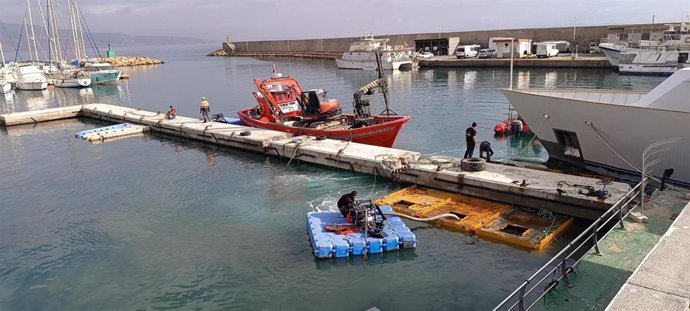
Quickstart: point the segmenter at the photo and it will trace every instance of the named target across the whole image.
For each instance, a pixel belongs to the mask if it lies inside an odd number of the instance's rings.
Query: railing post
[[[618,207],[619,221],[621,229],[625,229],[625,226],[623,220],[623,207],[622,205]]]
[[[524,283],[519,292],[518,310],[521,311],[525,311],[524,304],[524,294],[527,283]]]
[[[592,236],[592,242],[594,243],[595,253],[595,254],[600,256],[603,255],[600,250],[598,244],[598,238],[597,233],[600,219],[598,219],[593,225],[592,231],[593,229]]]
[[[575,286],[571,284],[568,277],[568,272],[566,264],[566,258],[565,258],[561,261],[560,266],[560,268],[563,278],[565,285],[567,288],[571,288]]]

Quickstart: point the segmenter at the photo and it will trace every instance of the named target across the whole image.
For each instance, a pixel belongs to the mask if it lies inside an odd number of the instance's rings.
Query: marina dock
[[[343,141],[304,136],[297,136],[287,133],[216,122],[204,123],[197,119],[179,116],[173,120],[166,120],[164,114],[132,108],[103,104],[89,104],[87,105],[25,112],[0,116],[0,123],[8,126],[81,116],[118,123],[126,122],[150,127],[152,132],[182,137],[217,145],[232,147],[284,158],[291,162],[301,161],[380,177],[520,206],[547,209],[557,213],[588,219],[595,219],[626,194],[631,189],[628,184],[616,182],[603,183],[598,179],[496,164],[487,163],[486,170],[475,172],[463,171],[460,167],[460,158],[422,157],[419,152],[367,145]],[[601,197],[594,194],[590,189],[607,190],[607,196]]]

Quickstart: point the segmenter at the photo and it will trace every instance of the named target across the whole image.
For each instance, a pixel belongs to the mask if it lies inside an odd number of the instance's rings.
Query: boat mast
[[[2,43],[0,40],[0,59],[2,62],[3,67],[5,67],[6,66],[4,52],[2,47]]]
[[[52,23],[51,23],[53,39],[56,52],[55,55],[56,61],[61,62],[62,60],[62,52],[61,54],[62,49],[60,41],[56,14],[55,13],[54,4],[53,0],[47,0],[49,4],[49,13],[51,17]]]
[[[78,37],[78,28],[76,19],[74,10],[75,12],[73,1],[69,0],[68,1],[68,6],[70,19],[71,31],[73,39],[73,46],[75,53],[75,59],[79,60],[79,59],[83,58],[81,56],[80,49],[80,45]]]
[[[36,45],[34,29],[33,28],[32,16],[30,8],[30,0],[27,0],[27,6],[29,21],[29,25],[31,33],[30,38],[33,44],[34,50],[35,60],[38,60],[38,53],[37,55],[38,50]],[[29,35],[28,32],[27,35]]]

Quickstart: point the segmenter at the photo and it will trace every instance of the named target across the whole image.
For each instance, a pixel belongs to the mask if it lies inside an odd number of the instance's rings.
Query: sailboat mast
[[[0,40],[0,59],[2,62],[3,67],[6,66],[4,52],[2,47],[2,43]]]
[[[51,25],[51,30],[48,30],[48,46],[49,54],[48,58],[49,64],[49,73],[52,66],[52,47],[53,47],[52,43],[52,39],[53,37],[51,36],[52,24]],[[47,16],[49,25],[51,22],[51,17],[49,7],[49,0],[46,0],[46,4],[48,12]],[[39,7],[40,9],[40,4]]]
[[[52,31],[54,42],[56,52],[55,55],[58,62],[62,62],[62,48],[59,35],[57,19],[55,12],[53,0],[47,0],[49,4],[49,9],[51,17],[52,23],[51,28],[52,26]]]
[[[73,40],[73,46],[75,53],[75,57],[77,60],[81,59],[80,50],[80,45],[78,39],[78,30],[76,22],[75,14],[72,0],[68,0],[68,7],[69,11],[71,28]]]
[[[35,37],[35,33],[33,27],[32,16],[30,6],[30,0],[27,0],[27,6],[29,21],[30,33],[31,31],[31,36],[30,40],[32,41],[34,50],[35,60],[38,60],[38,50],[36,44]]]

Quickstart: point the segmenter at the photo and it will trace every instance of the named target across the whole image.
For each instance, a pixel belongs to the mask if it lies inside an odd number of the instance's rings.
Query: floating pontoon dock
[[[417,152],[304,136],[295,136],[288,133],[215,122],[203,123],[197,119],[179,116],[173,120],[167,120],[163,113],[105,104],[89,104],[85,105],[0,115],[0,123],[7,126],[33,123],[79,116],[119,123],[126,122],[147,126],[154,132],[178,136],[214,144],[247,150],[287,158],[291,161],[300,161],[364,173],[395,180],[497,201],[515,205],[547,209],[562,214],[591,219],[595,219],[626,194],[631,187],[624,183],[614,182],[606,185],[607,197],[597,197],[591,189],[601,190],[603,186],[598,179],[488,163],[485,171],[473,172],[460,170],[460,159],[432,157],[423,157]]]

